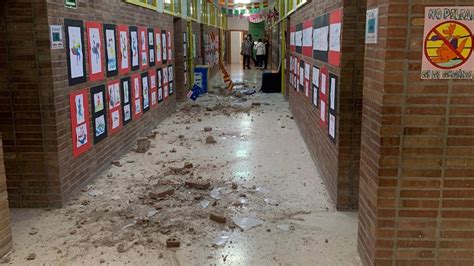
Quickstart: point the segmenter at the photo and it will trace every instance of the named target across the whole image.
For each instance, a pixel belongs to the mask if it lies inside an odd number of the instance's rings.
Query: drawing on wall
[[[150,85],[150,94],[151,108],[155,107],[157,104],[157,87],[156,70],[154,69],[150,69],[148,73]]]
[[[168,72],[168,68],[166,67],[163,68],[163,73],[162,77],[163,81],[163,94],[164,100],[168,100],[167,99],[169,95],[168,78],[169,80]]]
[[[64,21],[66,33],[66,48],[67,52],[68,74],[68,80],[70,86],[76,85],[82,83],[86,81],[84,49],[83,22],[79,20],[75,20],[65,19]]]
[[[313,27],[313,22],[312,20],[308,20],[303,23],[303,36],[302,47],[303,45],[302,51],[303,55],[310,57],[312,57],[313,49],[313,38],[312,33],[313,35],[313,30],[312,25]]]
[[[104,32],[106,48],[106,54],[105,52],[106,58],[106,65],[107,75],[108,77],[117,75],[118,71],[117,47],[116,42],[116,26],[111,24],[104,24]]]
[[[130,53],[129,48],[130,50],[129,43],[130,45],[129,39],[129,35],[128,26],[120,25],[118,26],[119,38],[119,73],[124,74],[128,73],[130,70]]]
[[[132,117],[131,108],[131,94],[132,96],[130,82],[130,77],[125,77],[127,78],[122,78],[120,81],[121,93],[121,97],[122,103],[121,101],[122,109],[123,125],[125,125],[129,122],[130,122]]]
[[[336,143],[336,118],[334,114],[330,113],[329,112],[328,130],[328,134],[330,138],[333,143]]]
[[[329,40],[329,47],[328,60],[329,64],[339,67],[340,66],[341,50],[341,36],[342,14],[342,9],[338,9],[330,13]]]
[[[337,76],[331,73],[329,75],[329,93],[328,114],[328,134],[332,142],[336,143],[336,126],[337,104],[337,96],[338,78]]]
[[[162,52],[161,35],[161,30],[157,28],[155,30],[155,38],[156,52],[155,50],[156,56],[156,64],[161,64],[162,58]]]
[[[104,102],[105,98],[105,85],[98,85],[100,86],[93,87],[90,91],[92,103],[92,116],[93,130],[94,134],[93,136],[94,140],[94,144],[96,144],[107,137],[106,111]]]
[[[154,42],[155,38],[154,36],[154,32],[153,28],[149,28],[148,31],[148,42],[149,60],[149,65],[150,67],[155,66],[155,46]]]
[[[301,23],[297,25],[296,24],[295,42],[296,49],[296,53],[302,54],[303,38],[303,26]]]
[[[294,56],[290,55],[289,66],[289,83],[291,87],[294,87],[293,80],[293,57]]]
[[[310,92],[311,92],[310,81],[310,75],[311,69],[309,64],[305,62],[304,69],[304,86],[305,96],[309,98],[311,97]]]
[[[162,38],[162,42],[161,40],[162,46],[162,62],[164,65],[167,61],[167,43],[166,30],[162,30],[161,32]]]
[[[133,114],[132,116],[134,120],[138,119],[141,116],[142,112],[142,105],[141,100],[142,102],[141,83],[141,79],[140,74],[135,74],[133,75],[132,76],[132,83],[133,99],[132,106]]]
[[[173,57],[172,52],[172,39],[171,32],[169,31],[167,31],[167,36],[168,46],[167,44],[168,53],[167,60],[171,61]]]
[[[137,70],[140,68],[139,57],[139,43],[138,32],[137,27],[133,26],[129,26],[130,40],[130,48],[131,66],[132,70]]]
[[[84,89],[72,92],[71,92],[69,96],[70,104],[71,128],[72,136],[72,146],[73,156],[76,157],[88,150],[91,146],[89,135],[88,102],[87,97],[88,91],[87,89]]]
[[[139,40],[140,52],[141,68],[143,69],[148,66],[148,57],[147,46],[148,48],[147,41],[147,32],[146,28],[142,27],[139,27],[139,34],[140,42]]]
[[[121,111],[120,86],[120,82],[117,80],[116,80],[109,82],[107,85],[107,91],[109,110],[109,130],[111,134],[113,134],[117,132],[120,128],[122,124],[120,113]]]
[[[316,107],[318,107],[319,101],[319,87],[320,71],[318,67],[317,66],[313,66],[313,74],[312,78],[313,90],[313,105]]]
[[[299,67],[299,86],[298,91],[304,92],[304,80],[305,69],[304,71],[305,64],[304,60],[300,60]]]
[[[329,13],[314,19],[313,24],[313,58],[324,62],[328,62],[329,38]]]
[[[148,111],[150,107],[150,90],[148,77],[148,73],[146,72],[141,74],[141,78],[142,94],[142,99],[143,111],[144,113]]]
[[[319,97],[320,101],[320,124],[323,128],[327,127],[327,102],[328,100],[327,93],[328,75],[329,77],[328,71],[326,67],[322,67],[320,70],[320,93]]]
[[[173,95],[174,91],[173,82],[174,81],[173,78],[174,73],[173,66],[174,65],[169,65],[168,68],[168,73],[169,79],[168,77],[169,83],[169,95]]]
[[[86,22],[86,27],[88,43],[88,50],[89,80],[91,81],[100,80],[104,78],[104,71],[102,65],[102,40],[101,36],[102,28],[102,24],[95,22]]]
[[[160,68],[159,67],[156,71],[157,75],[157,79],[158,95],[158,103],[161,103],[163,100],[163,84],[162,73],[162,69]]]

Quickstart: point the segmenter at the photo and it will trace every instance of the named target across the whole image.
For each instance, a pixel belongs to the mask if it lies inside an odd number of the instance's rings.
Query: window
[[[171,1],[173,0],[164,0],[164,10],[167,11],[171,13],[173,12],[172,3]]]
[[[177,15],[181,14],[181,0],[174,0],[174,14],[178,14]]]
[[[125,0],[126,3],[128,3],[136,5],[147,8],[151,9],[156,10],[157,6],[157,0]]]

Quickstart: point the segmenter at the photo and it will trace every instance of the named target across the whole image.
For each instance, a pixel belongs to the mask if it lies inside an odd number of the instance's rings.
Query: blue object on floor
[[[194,101],[198,98],[201,93],[201,88],[199,86],[195,85],[194,85],[192,89],[192,90],[189,91],[187,95],[188,98]]]
[[[208,91],[209,70],[209,66],[207,65],[199,65],[194,68],[194,84],[198,85],[201,89],[201,94],[207,93]]]

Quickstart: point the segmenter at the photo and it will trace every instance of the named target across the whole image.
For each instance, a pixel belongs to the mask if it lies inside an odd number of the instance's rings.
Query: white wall
[[[231,31],[231,41],[230,45],[231,49],[231,63],[233,64],[237,64],[241,63],[242,56],[240,54],[241,44],[243,36],[242,32],[238,31]]]
[[[249,23],[248,18],[244,17],[243,18],[235,17],[228,17],[227,26],[228,24],[228,30],[237,30],[248,31],[249,25]]]

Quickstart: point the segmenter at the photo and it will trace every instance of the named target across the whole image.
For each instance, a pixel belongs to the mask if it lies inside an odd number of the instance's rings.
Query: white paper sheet
[[[340,48],[341,28],[341,23],[337,23],[335,24],[331,24],[330,27],[330,35],[329,50],[331,51],[340,52]]]
[[[328,51],[328,40],[329,28],[330,27],[326,26],[325,27],[314,29],[313,34],[313,50],[320,51]]]
[[[312,27],[310,27],[308,28],[303,30],[303,46],[308,47],[312,47],[313,45],[312,40],[313,42],[312,35]]]
[[[336,80],[335,78],[331,78],[330,85],[330,109],[335,110],[335,103],[336,85]]]

